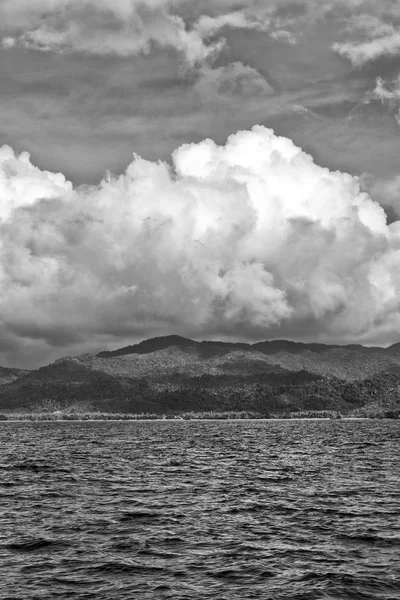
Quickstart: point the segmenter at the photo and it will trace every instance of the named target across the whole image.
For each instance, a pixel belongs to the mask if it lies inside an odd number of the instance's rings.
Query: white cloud
[[[244,29],[253,29],[263,31],[268,31],[270,27],[270,19],[266,18],[262,19],[256,15],[253,16],[249,15],[244,11],[236,11],[214,16],[204,15],[200,17],[196,24],[196,29],[204,38],[217,33],[225,27]]]
[[[213,4],[201,1],[195,5],[189,0],[81,0],[3,0],[0,4],[0,32],[3,32],[2,44],[5,49],[17,46],[44,51],[71,51],[102,55],[111,54],[126,56],[149,51],[153,44],[163,48],[173,48],[183,54],[190,65],[203,62],[219,53],[224,46],[224,39],[209,40],[225,27],[256,30],[268,32],[272,37],[291,43],[296,39],[291,29],[297,20],[288,14],[284,17],[277,15],[280,4],[262,7],[254,1],[238,10],[233,10],[234,4],[219,1]]]
[[[359,67],[383,57],[391,57],[400,54],[400,4],[396,2],[376,2],[372,0],[353,0],[346,2],[339,0],[330,0],[332,8],[341,6],[342,14],[340,18],[340,11],[337,12],[339,22],[343,23],[341,39],[332,45],[333,50],[349,60],[354,66]]]
[[[374,100],[379,101],[385,106],[387,106],[389,111],[394,114],[395,118],[400,126],[400,75],[399,75],[393,79],[385,81],[382,77],[378,77],[375,82],[375,88],[366,94],[362,102],[367,104]]]
[[[6,221],[18,208],[27,207],[35,204],[41,199],[48,199],[61,196],[65,199],[72,191],[72,184],[66,180],[62,174],[56,174],[41,170],[31,164],[29,154],[24,152],[17,156],[9,146],[4,146],[0,148],[0,223]]]
[[[383,56],[394,56],[400,53],[400,31],[397,31],[389,35],[380,37],[360,43],[355,43],[351,42],[347,43],[336,43],[332,45],[333,49],[341,55],[349,59],[354,66],[360,67],[365,64]]]
[[[386,209],[390,208],[398,220],[400,217],[400,175],[390,179],[376,180],[369,174],[363,174],[362,178],[362,184],[364,189],[377,201]]]
[[[256,0],[249,0],[241,5],[231,0],[203,0],[197,3],[199,7],[198,12],[205,11],[199,17],[195,27],[204,38],[220,32],[225,28],[247,29],[264,32],[275,39],[294,44],[318,22],[327,19],[333,24],[339,39],[333,46],[334,50],[349,58],[355,64],[362,64],[383,54],[397,53],[398,49],[396,40],[400,24],[400,8],[398,3],[377,2],[373,0],[301,0],[294,2],[290,0],[277,0],[269,2],[260,2]],[[338,41],[343,37],[345,41]]]
[[[390,82],[385,82],[382,77],[378,77],[376,81],[376,86],[372,94],[376,98],[383,102],[388,101],[400,101],[400,75]]]
[[[345,27],[345,31],[352,34],[357,33],[357,34],[366,35],[371,38],[392,35],[395,31],[394,26],[390,23],[385,22],[376,14],[366,13],[353,14],[347,21]]]
[[[8,49],[12,48],[16,45],[16,41],[15,38],[11,37],[4,37],[2,40],[2,45],[4,49]]]
[[[107,0],[2,0],[0,4],[0,29],[3,33],[2,44],[6,49],[16,45],[47,51],[69,51],[126,56],[149,51],[153,44],[166,48],[173,48],[182,53],[190,65],[202,62],[218,53],[224,46],[224,39],[213,39],[225,29],[245,29],[264,32],[273,38],[292,44],[320,19],[333,19],[343,31],[344,41],[338,40],[332,48],[358,66],[384,55],[391,56],[399,53],[400,8],[397,3],[376,2],[369,0],[278,0],[271,2],[252,0],[239,4],[233,0],[117,0],[111,2]]]
[[[388,326],[400,333],[399,301],[400,283],[397,255],[400,244],[399,224],[387,225],[384,210],[360,189],[358,181],[351,175],[322,168],[288,139],[280,137],[262,126],[230,136],[225,146],[218,146],[210,140],[182,146],[173,153],[173,169],[163,162],[153,163],[136,157],[121,177],[108,177],[98,186],[73,189],[63,176],[43,172],[31,165],[25,153],[16,158],[9,148],[2,149],[0,196],[3,208],[0,230],[1,260],[0,333],[13,348],[13,360],[21,359],[23,347],[38,344],[41,360],[52,357],[72,344],[74,348],[86,348],[95,340],[126,339],[140,332],[174,331],[198,336],[211,331],[216,335],[267,337],[268,333],[310,322],[324,339],[370,339]]]
[[[385,82],[383,78],[379,77],[376,82],[376,87],[372,93],[372,97],[378,99],[384,104],[388,104],[389,108],[396,111],[396,120],[400,126],[400,75],[393,80],[389,82]]]
[[[222,47],[223,41],[212,43],[206,43],[196,30],[187,28],[184,20],[170,11],[174,5],[182,3],[171,0],[115,0],[111,2],[106,0],[21,0],[2,0],[0,7],[0,29],[6,34],[3,39],[3,46],[8,48],[18,44],[23,47],[45,51],[72,51],[96,54],[116,54],[120,56],[126,56],[149,51],[153,43],[163,47],[171,47],[182,53],[190,65],[210,57]]]
[[[304,24],[303,19],[298,17],[298,13],[293,16],[288,12],[284,16],[280,16],[278,10],[280,8],[279,3],[272,3],[267,6],[262,6],[251,1],[240,9],[226,12],[218,12],[215,14],[205,14],[199,17],[195,25],[195,30],[199,32],[204,39],[221,32],[224,28],[241,29],[245,29],[267,33],[272,37],[288,43],[296,43],[296,31],[300,30]],[[213,8],[218,8],[218,4]],[[293,5],[290,6],[293,11]]]

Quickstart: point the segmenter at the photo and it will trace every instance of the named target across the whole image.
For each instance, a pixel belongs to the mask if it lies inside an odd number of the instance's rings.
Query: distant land
[[[180,415],[190,412],[200,413],[249,412],[264,416],[284,416],[316,411],[333,411],[346,416],[398,418],[400,411],[400,342],[388,348],[353,345],[344,346],[294,342],[283,340],[265,341],[252,344],[214,341],[198,341],[172,335],[150,339],[117,350],[60,359],[47,366],[30,371],[0,367],[0,412],[20,411],[101,411],[105,413],[151,413],[157,415]]]

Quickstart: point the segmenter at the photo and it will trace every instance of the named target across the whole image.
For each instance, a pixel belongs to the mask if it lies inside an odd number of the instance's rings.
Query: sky
[[[34,368],[64,356],[116,348],[158,335],[177,334],[195,338],[252,341],[270,339],[387,345],[400,341],[400,4],[395,0],[91,0],[1,0],[0,5],[0,365]]]

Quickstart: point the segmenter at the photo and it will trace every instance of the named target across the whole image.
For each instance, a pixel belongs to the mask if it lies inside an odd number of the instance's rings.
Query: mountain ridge
[[[400,343],[388,349],[318,344],[306,344],[281,340],[258,342],[253,344],[211,341],[199,342],[179,336],[165,336],[151,339],[113,351],[61,358],[48,365],[32,371],[13,372],[0,387],[0,410],[37,410],[46,405],[63,409],[80,404],[108,412],[150,412],[162,414],[194,411],[247,410],[267,415],[272,412],[281,414],[305,410],[335,410],[348,414],[365,409],[370,403],[374,403],[374,414],[379,414],[379,407],[390,407],[392,413],[398,391],[400,397]]]
[[[317,353],[322,353],[337,348],[353,350],[368,354],[376,352],[392,353],[391,349],[400,355],[400,342],[393,345],[387,348],[376,346],[364,346],[360,344],[351,344],[345,345],[333,344],[298,342],[280,339],[278,340],[267,340],[253,343],[217,341],[209,340],[197,341],[177,335],[170,335],[166,336],[159,336],[147,339],[135,344],[127,346],[111,351],[101,351],[96,355],[105,358],[109,358],[129,354],[142,354],[153,352],[171,346],[206,348],[206,346],[224,349],[233,348],[239,348],[250,351],[257,350],[266,354],[276,352],[280,350],[291,352],[295,352],[301,350],[310,350]]]

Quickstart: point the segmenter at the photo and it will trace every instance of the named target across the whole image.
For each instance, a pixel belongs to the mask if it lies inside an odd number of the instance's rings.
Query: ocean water
[[[306,600],[396,600],[400,599],[400,422],[394,421],[163,421],[155,422],[64,422],[0,423],[0,599],[137,599]]]

